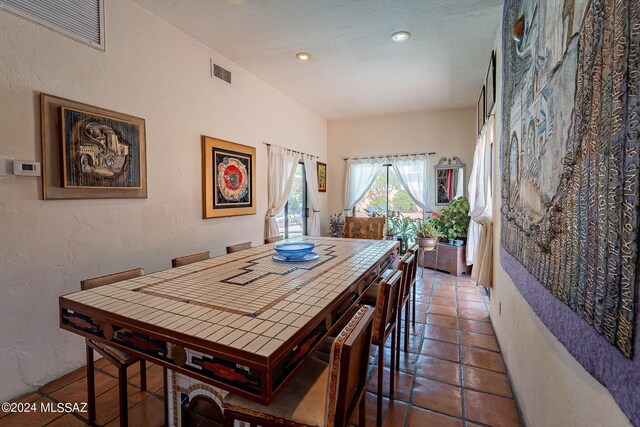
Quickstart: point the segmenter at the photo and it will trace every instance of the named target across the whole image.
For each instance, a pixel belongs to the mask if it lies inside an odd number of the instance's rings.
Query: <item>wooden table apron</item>
[[[302,238],[314,242],[321,257],[316,263],[292,264],[275,263],[271,258],[273,245],[265,245],[234,254],[225,255],[190,265],[143,276],[139,278],[107,286],[105,292],[123,292],[122,304],[136,305],[125,299],[134,292],[164,298],[152,288],[162,285],[165,289],[179,279],[184,296],[164,295],[165,306],[173,301],[187,303],[184,313],[206,311],[201,316],[210,320],[218,316],[232,317],[221,313],[236,312],[236,322],[248,317],[252,319],[274,312],[274,307],[306,296],[305,289],[326,277],[331,277],[339,267],[351,260],[372,253],[368,261],[364,262],[355,278],[351,277],[334,286],[333,294],[339,293],[296,331],[270,352],[248,351],[208,339],[141,321],[76,300],[94,297],[102,299],[101,288],[64,295],[59,298],[61,328],[133,353],[143,358],[201,381],[246,397],[262,404],[269,404],[303,363],[335,328],[341,317],[352,305],[358,303],[364,291],[398,255],[398,242],[347,239],[317,238]],[[278,292],[282,292],[288,283],[285,276],[298,270],[304,283],[300,286],[291,287],[285,297],[281,296],[257,311],[239,316],[236,309],[212,308],[217,314],[201,309],[193,311],[190,307],[208,307],[188,300],[188,287],[184,287],[184,281],[206,273],[210,280],[214,271],[223,270],[238,273],[231,280],[246,274],[256,273],[251,269],[261,263],[268,268],[271,261],[274,268],[290,267],[290,271],[280,274],[266,271],[261,278],[276,277]],[[331,254],[337,249],[348,250],[350,244],[354,248],[349,258],[339,259]],[[337,259],[338,264],[315,274],[314,269]],[[188,316],[177,312],[168,312],[167,316]],[[278,342],[278,335],[263,346],[272,345],[270,341]],[[241,286],[258,283],[259,278]],[[199,320],[195,318],[183,324]],[[218,324],[212,324],[213,331]]]

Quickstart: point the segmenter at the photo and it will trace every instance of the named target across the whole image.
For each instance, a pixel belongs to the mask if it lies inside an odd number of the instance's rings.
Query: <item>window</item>
[[[291,192],[287,202],[283,210],[279,214],[275,216],[279,229],[286,239],[288,238],[306,235],[307,210],[306,203],[306,186],[305,169],[303,163],[299,163],[297,167]]]
[[[403,187],[394,170],[390,164],[384,164],[371,186],[361,201],[354,207],[354,215],[358,217],[364,217],[369,216],[373,213],[379,213],[387,216],[389,210],[401,212],[405,217],[424,219],[424,212],[414,201]]]

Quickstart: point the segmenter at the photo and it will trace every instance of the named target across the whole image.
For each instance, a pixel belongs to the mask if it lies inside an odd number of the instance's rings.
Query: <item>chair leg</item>
[[[141,361],[140,359],[140,387],[141,391],[147,391],[146,370],[146,362],[143,358]]]
[[[382,409],[382,404],[383,382],[383,377],[384,355],[384,342],[379,346],[378,357],[378,377],[377,381],[378,385],[377,394],[376,425],[381,427]]]
[[[366,391],[365,391],[362,396],[360,405],[359,410],[359,427],[366,427]]]
[[[404,344],[404,352],[408,352],[409,331],[410,317],[410,302],[408,297],[407,300],[405,304],[405,323]],[[398,333],[400,334],[401,332],[399,329]]]
[[[118,366],[119,376],[119,400],[120,422],[120,427],[128,427],[128,407],[127,386],[127,382],[126,367],[122,366]]]
[[[96,418],[95,403],[95,389],[94,366],[94,359],[93,348],[86,344],[86,357],[87,361],[86,366],[87,373],[86,371],[87,382],[88,424],[93,424]]]
[[[399,354],[401,347],[401,334],[397,334],[395,342],[396,342],[395,352],[396,356],[395,363],[395,368],[398,373],[400,368],[399,359]],[[402,323],[402,310],[398,310],[398,314],[396,322],[396,325],[401,325]]]
[[[396,327],[394,327],[392,333],[391,353],[390,368],[390,389],[389,394],[390,398],[394,398],[395,380],[395,372],[394,367],[396,364],[396,333],[399,332]]]
[[[412,305],[412,324],[413,328],[415,328],[416,322],[416,288],[417,283],[414,283],[412,287],[413,298]]]

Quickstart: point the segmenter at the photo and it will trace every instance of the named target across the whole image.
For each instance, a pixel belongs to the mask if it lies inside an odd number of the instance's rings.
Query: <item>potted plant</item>
[[[415,232],[419,246],[428,250],[431,250],[435,248],[438,240],[444,237],[444,233],[441,232],[439,226],[437,218],[431,218],[427,220],[418,220],[415,224]]]
[[[466,235],[470,219],[469,212],[469,204],[466,197],[459,197],[452,200],[447,207],[442,208],[440,219],[440,227],[449,241],[449,245],[462,246],[463,242],[460,238]]]
[[[401,214],[396,211],[389,211],[387,216],[386,233],[387,240],[395,240],[398,233],[399,226],[399,222]]]
[[[343,229],[345,222],[344,216],[344,212],[340,212],[342,213],[337,213],[330,215],[329,222],[329,232],[331,237],[341,237]]]

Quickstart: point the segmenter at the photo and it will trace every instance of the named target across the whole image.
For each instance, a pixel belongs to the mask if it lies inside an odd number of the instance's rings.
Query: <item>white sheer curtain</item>
[[[418,206],[425,211],[432,211],[428,201],[429,191],[429,159],[428,155],[422,154],[417,155],[405,156],[394,156],[389,159],[403,187]]]
[[[491,287],[492,265],[492,241],[493,237],[492,210],[492,171],[491,167],[495,120],[492,115],[479,137],[474,154],[473,166],[469,182],[470,221],[467,245],[467,264],[473,263],[471,279],[486,287]]]
[[[300,160],[300,155],[278,146],[268,145],[268,172],[267,176],[268,204],[268,208],[265,220],[265,238],[273,237],[281,234],[274,216],[282,211],[289,197],[294,179],[297,166]]]
[[[307,187],[307,198],[309,213],[309,220],[307,226],[307,234],[310,236],[320,236],[320,223],[318,195],[317,164],[315,156],[305,154],[302,155],[305,168],[305,172]]]
[[[384,162],[383,158],[375,158],[371,159],[347,159],[347,170],[345,186],[345,201],[344,199],[345,210],[353,208],[365,195],[379,172]]]

